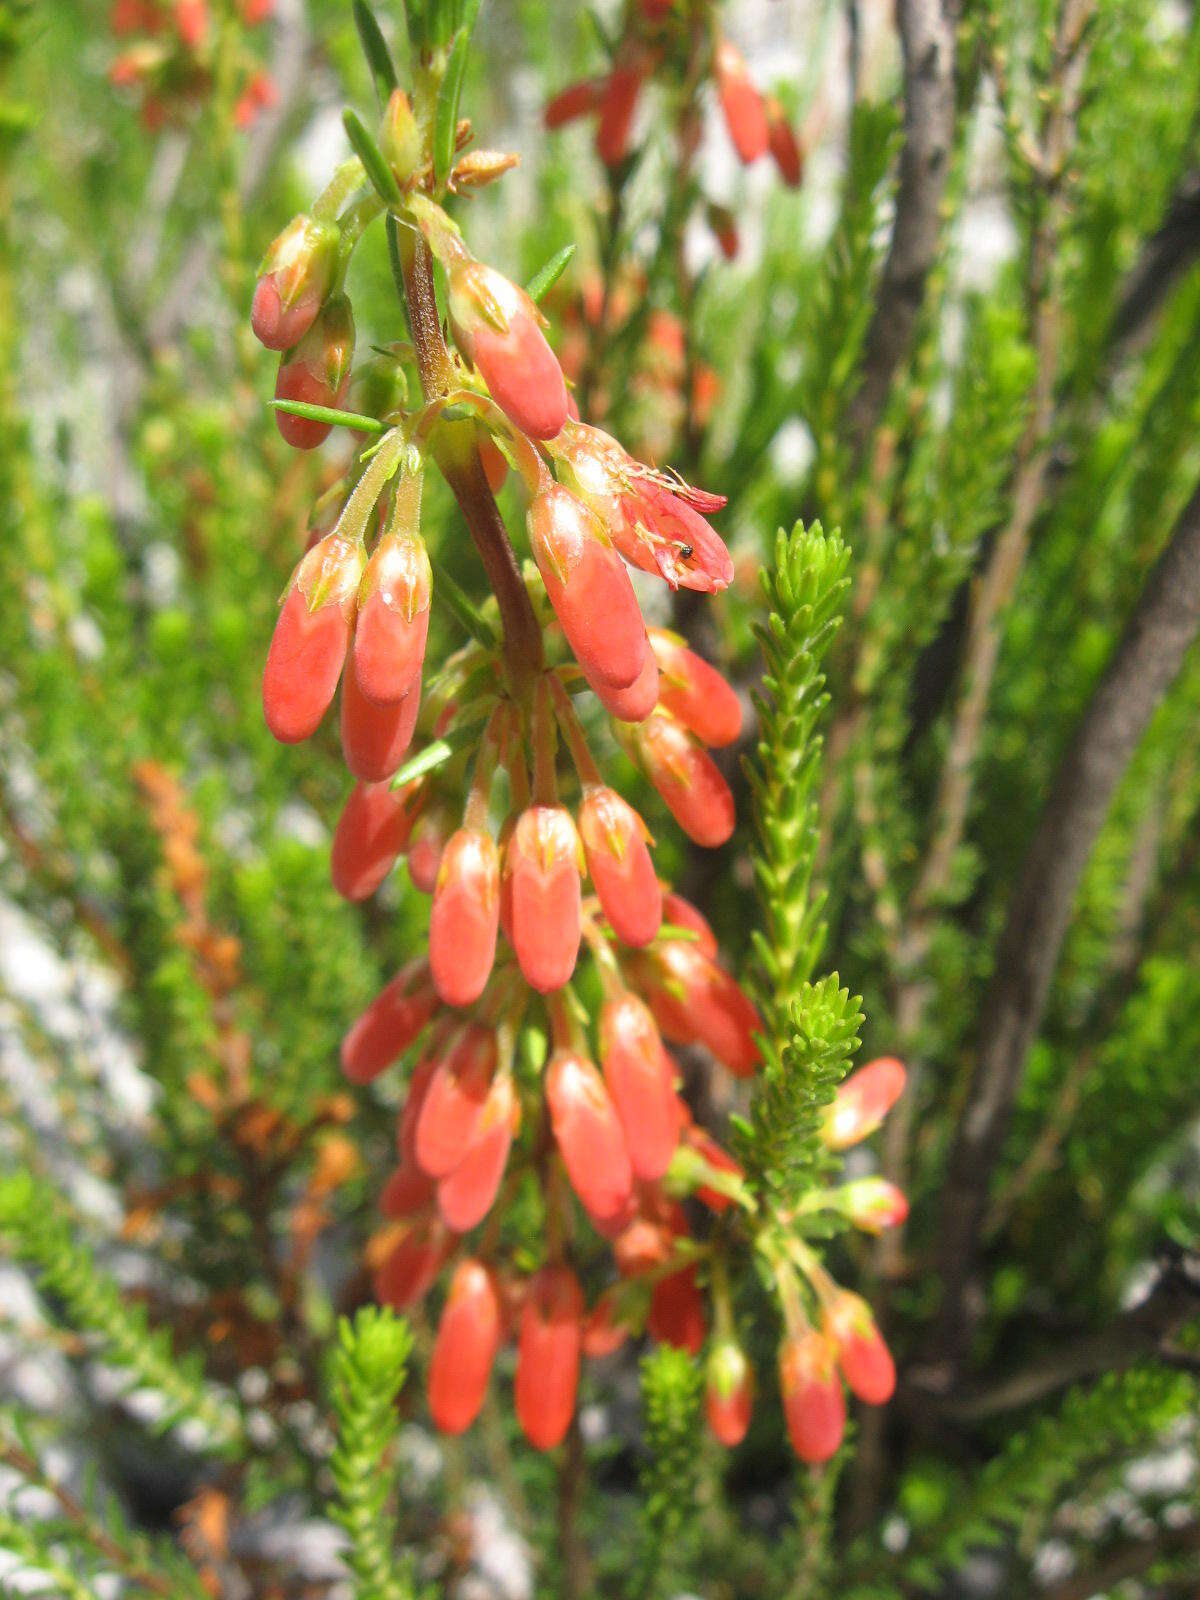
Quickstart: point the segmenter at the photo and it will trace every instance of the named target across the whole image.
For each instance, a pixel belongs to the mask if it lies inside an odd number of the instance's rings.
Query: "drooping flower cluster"
[[[207,0],[113,0],[109,28],[122,45],[109,67],[109,78],[114,85],[136,95],[143,125],[152,132],[181,119],[212,92],[215,75],[218,26]],[[238,41],[235,64],[238,89],[232,113],[237,127],[248,127],[259,112],[277,101],[276,84],[254,55]],[[236,9],[240,21],[247,29],[264,23],[272,13],[274,0],[237,0]]]
[[[714,86],[727,133],[739,160],[746,166],[769,154],[787,186],[798,187],[803,175],[804,155],[801,142],[778,99],[756,88],[740,50],[721,31],[714,4],[678,6],[667,0],[639,0],[624,8],[624,30],[614,46],[608,70],[601,75],[573,83],[554,96],[545,108],[545,125],[552,130],[589,115],[596,118],[595,147],[599,159],[610,169],[620,169],[633,153],[637,111],[646,89],[656,82],[683,105],[677,133],[681,160],[689,164],[702,132],[696,109],[697,90],[707,80]],[[704,208],[708,223],[723,253],[730,258],[738,252],[736,221],[727,207],[709,201]]]
[[[396,88],[374,143],[344,165],[308,215],[296,218],[268,250],[253,299],[253,330],[281,358],[275,394],[281,431],[291,445],[313,449],[339,421],[374,437],[316,511],[314,535],[287,588],[263,674],[266,723],[285,742],[311,737],[340,689],[341,748],[355,780],[332,840],[332,881],[348,900],[367,899],[405,856],[412,886],[431,897],[428,949],[405,965],[347,1032],[340,1057],[348,1080],[366,1085],[414,1053],[397,1131],[398,1162],[380,1196],[387,1224],[370,1248],[378,1297],[400,1308],[415,1304],[452,1265],[427,1385],[437,1425],[457,1433],[476,1418],[500,1344],[517,1339],[516,1412],[531,1443],[546,1449],[560,1442],[573,1416],[581,1356],[602,1357],[638,1331],[699,1353],[713,1324],[708,1416],[718,1437],[733,1444],[749,1424],[752,1377],[735,1338],[725,1259],[737,1232],[705,1219],[742,1219],[742,1243],[766,1238],[737,1161],[692,1119],[673,1047],[695,1047],[738,1079],[755,1073],[761,1017],[726,967],[704,916],[658,877],[646,822],[604,777],[592,747],[608,727],[690,839],[712,849],[735,829],[733,796],[711,751],[740,737],[743,705],[730,684],[675,635],[645,624],[628,568],[707,594],[725,589],[734,569],[710,519],[725,502],[632,458],[615,439],[579,418],[533,297],[471,253],[437,194],[506,169],[508,157],[460,154],[471,134],[461,122],[448,185],[437,182],[427,127]],[[863,1304],[836,1287],[802,1237],[801,1217],[770,1220],[771,1239],[795,1236],[790,1257],[774,1260],[788,1332],[781,1360],[782,1398],[797,1449],[810,1460],[829,1453],[836,1359],[853,1391],[878,1402],[890,1362]],[[386,209],[413,342],[391,346],[383,358],[417,373],[392,391],[424,398],[351,415],[354,318],[344,291],[347,264],[365,225]],[[494,591],[480,608],[434,573],[421,532],[422,479],[432,461],[455,493]],[[826,1130],[832,1148],[864,1135],[903,1081],[879,1062],[845,1086]],[[501,1231],[516,1195],[537,1207],[545,1251],[536,1271],[519,1270]],[[861,1227],[898,1220],[903,1204],[859,1183],[821,1198]],[[440,594],[469,639],[423,684],[430,607]],[[492,492],[512,470],[521,482],[530,565],[520,572]],[[448,349],[434,287],[434,262],[444,276]],[[607,1241],[615,1276],[597,1270],[597,1240]],[[804,1297],[820,1309],[821,1331],[806,1331]]]

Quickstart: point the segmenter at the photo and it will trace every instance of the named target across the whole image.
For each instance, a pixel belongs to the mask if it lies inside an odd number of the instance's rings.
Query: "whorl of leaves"
[[[351,1541],[346,1559],[356,1579],[355,1600],[411,1600],[414,1590],[405,1567],[396,1557],[396,1524],[386,1507],[395,1482],[394,1446],[397,1433],[396,1399],[404,1383],[412,1342],[407,1325],[388,1308],[360,1308],[353,1321],[341,1319],[333,1358],[330,1389],[337,1425],[337,1444],[330,1464],[339,1497],[329,1513],[346,1531]]]
[[[754,866],[765,926],[753,934],[764,1020],[763,1061],[748,1121],[736,1127],[741,1159],[759,1184],[794,1192],[796,1169],[818,1160],[817,1113],[828,1102],[858,1043],[859,1005],[833,976],[809,982],[823,943],[822,895],[813,891],[812,879],[817,847],[817,782],[823,741],[816,728],[828,701],[821,664],[839,624],[849,553],[838,534],[797,524],[790,535],[778,532],[775,565],[762,575],[769,616],[757,632],[766,663],[761,692],[757,697],[760,736],[754,760],[747,763],[758,842]]]
[[[174,1350],[168,1330],[151,1326],[144,1305],[130,1299],[119,1283],[99,1266],[89,1249],[75,1240],[73,1224],[57,1194],[23,1170],[0,1180],[0,1245],[33,1271],[39,1288],[61,1311],[61,1320],[74,1331],[94,1338],[98,1358],[128,1375],[127,1393],[146,1389],[160,1396],[162,1408],[155,1425],[161,1433],[188,1421],[204,1429],[204,1450],[219,1453],[239,1453],[244,1441],[241,1415],[232,1401],[207,1381],[198,1355]]]
[[[701,1367],[686,1351],[662,1344],[641,1362],[641,1386],[648,1458],[641,1472],[641,1515],[646,1543],[641,1582],[635,1592],[647,1597],[656,1593],[670,1560],[671,1549],[691,1511],[694,1498],[698,1463],[697,1435],[702,1384]]]

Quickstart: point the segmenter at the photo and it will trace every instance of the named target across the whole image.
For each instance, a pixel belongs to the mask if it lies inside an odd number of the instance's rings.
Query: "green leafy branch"
[[[396,1559],[396,1521],[387,1511],[387,1501],[395,1483],[394,1447],[397,1430],[395,1401],[405,1381],[412,1340],[406,1323],[387,1308],[361,1308],[352,1322],[342,1319],[332,1362],[331,1397],[336,1415],[338,1440],[330,1463],[339,1498],[328,1514],[346,1530],[351,1542],[347,1560],[356,1580],[356,1600],[411,1600],[415,1590],[408,1573]]]
[[[754,934],[764,1021],[763,1062],[749,1116],[737,1129],[741,1158],[758,1184],[794,1195],[797,1170],[819,1161],[819,1109],[828,1102],[858,1043],[859,1006],[833,975],[810,983],[824,940],[823,895],[813,889],[813,874],[818,844],[816,786],[823,744],[817,727],[828,700],[821,664],[839,625],[849,554],[839,534],[797,524],[790,535],[778,532],[774,567],[762,575],[769,616],[757,632],[766,663],[761,694],[756,698],[761,732],[755,759],[747,763],[759,843],[753,864],[765,926]]]
[[[155,1426],[162,1433],[186,1421],[197,1423],[206,1433],[206,1448],[217,1453],[238,1453],[244,1441],[243,1420],[233,1401],[209,1384],[197,1355],[174,1351],[169,1329],[151,1327],[144,1305],[131,1301],[118,1283],[98,1265],[89,1249],[76,1241],[71,1221],[58,1194],[24,1170],[0,1179],[0,1241],[16,1259],[31,1268],[42,1292],[61,1305],[63,1321],[76,1332],[94,1337],[100,1359],[128,1374],[127,1393],[141,1388],[158,1393],[164,1406]]]
[[[702,1381],[700,1367],[687,1351],[663,1344],[641,1362],[641,1385],[648,1457],[640,1475],[642,1524],[646,1543],[640,1580],[630,1591],[646,1598],[656,1593],[667,1570],[671,1552],[694,1502],[699,1458],[697,1439]]]

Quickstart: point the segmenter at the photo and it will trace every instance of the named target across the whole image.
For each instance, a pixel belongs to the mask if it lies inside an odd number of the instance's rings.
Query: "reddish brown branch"
[[[997,953],[994,974],[982,1008],[976,1064],[951,1154],[942,1210],[941,1272],[944,1291],[938,1350],[951,1369],[960,1361],[969,1323],[967,1304],[992,1171],[1000,1154],[1028,1051],[1039,1029],[1079,881],[1107,815],[1112,798],[1154,712],[1177,675],[1200,625],[1200,486],[1179,517],[1166,549],[1152,572],[1120,644],[1064,757],[1016,889]]]

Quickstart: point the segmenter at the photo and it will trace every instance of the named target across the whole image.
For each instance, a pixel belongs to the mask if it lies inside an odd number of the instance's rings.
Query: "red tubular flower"
[[[477,441],[480,459],[489,487],[494,495],[498,495],[506,482],[508,471],[508,462],[504,455],[489,434],[481,434]]]
[[[765,103],[770,153],[786,185],[794,188],[799,186],[803,178],[804,156],[800,143],[780,103],[773,97],[767,96]]]
[[[442,855],[451,832],[450,814],[444,805],[438,805],[422,815],[414,828],[408,855],[408,865],[411,881],[419,892],[432,895],[435,889]]]
[[[251,325],[256,338],[269,349],[284,351],[298,344],[311,327],[331,287],[336,266],[339,231],[336,226],[301,214],[294,218],[269,247],[262,266],[252,302]]]
[[[175,0],[174,11],[175,29],[182,43],[190,50],[197,50],[202,46],[207,36],[210,23],[207,0]]]
[[[599,120],[596,135],[596,152],[601,161],[609,168],[619,166],[628,155],[633,121],[643,80],[642,68],[636,65],[624,65],[616,68],[607,79],[598,97]]]
[[[464,827],[452,836],[443,852],[434,891],[429,938],[431,971],[440,997],[448,1004],[461,1007],[475,1003],[485,988],[494,962],[499,922],[500,877],[499,856],[495,843],[487,832]]]
[[[734,1340],[726,1338],[714,1345],[706,1364],[705,1411],[710,1430],[719,1443],[730,1449],[744,1440],[751,1419],[754,1397],[754,1373],[746,1354]]]
[[[501,1305],[494,1278],[484,1263],[468,1258],[459,1263],[454,1272],[439,1325],[429,1369],[427,1390],[430,1412],[436,1426],[445,1433],[461,1434],[473,1423],[483,1403],[502,1332]]]
[[[354,668],[359,688],[367,699],[378,704],[392,704],[418,689],[426,646],[431,599],[432,573],[426,546],[418,534],[390,532],[380,540],[367,565],[360,590],[354,644]]]
[[[265,721],[274,737],[284,743],[300,742],[314,734],[332,700],[350,641],[355,596],[362,570],[362,546],[333,532],[318,542],[303,558],[295,572],[274,631],[264,670],[262,692]]]
[[[839,1209],[856,1228],[877,1235],[888,1229],[903,1224],[908,1215],[909,1205],[906,1197],[896,1185],[881,1177],[872,1176],[856,1180],[841,1187],[836,1194]]]
[[[733,563],[723,542],[700,513],[720,510],[725,500],[657,474],[631,457],[615,439],[598,429],[575,422],[555,442],[556,457],[572,488],[601,519],[622,557],[636,567],[665,579],[673,588],[680,586],[703,592],[720,592],[733,580]]]
[[[598,1359],[612,1354],[627,1341],[630,1331],[628,1325],[620,1319],[620,1303],[618,1286],[614,1286],[602,1293],[588,1314],[582,1330],[582,1353],[592,1359]]]
[[[490,267],[472,260],[453,265],[448,278],[450,314],[461,350],[481,374],[497,404],[520,430],[536,440],[553,438],[567,419],[567,393],[562,371],[538,324],[542,320],[535,303],[524,291]]]
[[[649,834],[641,818],[615,791],[605,786],[588,790],[580,807],[579,824],[588,870],[608,921],[619,939],[633,947],[648,944],[655,936],[662,921],[662,895],[647,844]]]
[[[373,1284],[375,1297],[381,1304],[389,1305],[400,1311],[407,1310],[424,1298],[439,1274],[453,1247],[454,1238],[436,1218],[413,1223],[376,1271]]]
[[[606,86],[604,80],[584,80],[568,86],[553,97],[544,108],[543,119],[545,127],[549,130],[556,129],[589,114],[597,109],[602,91]]]
[[[630,742],[640,758],[649,779],[684,832],[696,843],[712,849],[725,843],[732,834],[736,820],[733,796],[723,776],[699,742],[669,713],[659,708],[647,720],[632,726]]]
[[[683,1141],[701,1157],[704,1162],[718,1174],[726,1174],[738,1180],[744,1179],[744,1169],[706,1130],[689,1123],[683,1133]],[[725,1211],[732,1202],[731,1197],[720,1189],[700,1182],[695,1189],[695,1197],[717,1214]]]
[[[826,1112],[822,1131],[825,1144],[835,1150],[845,1149],[868,1137],[880,1127],[885,1117],[904,1089],[906,1078],[905,1068],[898,1059],[884,1057],[868,1063],[851,1074],[839,1088],[835,1099]]]
[[[341,1047],[341,1063],[345,1075],[354,1083],[368,1083],[400,1056],[416,1039],[437,1008],[437,997],[429,978],[428,962],[418,959],[405,967],[381,992],[346,1034]]]
[[[552,1265],[541,1268],[531,1281],[524,1303],[519,1332],[515,1386],[515,1404],[518,1420],[528,1440],[538,1449],[549,1450],[563,1440],[574,1411],[579,1372],[584,1301],[578,1281],[569,1267]]]
[[[395,1218],[411,1217],[426,1209],[434,1196],[434,1181],[417,1167],[404,1162],[391,1173],[380,1193],[379,1200],[379,1209],[384,1216]]]
[[[425,1091],[415,1129],[414,1152],[419,1167],[433,1178],[444,1177],[460,1164],[479,1132],[491,1088],[497,1060],[496,1043],[493,1030],[472,1024],[467,1027],[441,1056]]]
[[[680,637],[660,628],[649,629],[650,644],[659,666],[659,704],[670,712],[706,746],[724,746],[732,743],[739,737],[742,727],[742,705],[734,689],[718,671],[687,647]]]
[[[588,1214],[603,1223],[622,1214],[632,1192],[633,1176],[628,1148],[616,1108],[595,1065],[581,1054],[565,1049],[554,1052],[546,1070],[545,1091],[554,1135],[572,1186]]]
[[[275,389],[276,399],[302,402],[336,409],[342,405],[349,385],[355,338],[354,327],[349,301],[342,295],[327,301],[307,332],[281,363]],[[276,420],[280,433],[287,443],[298,449],[313,449],[321,444],[330,432],[331,425],[277,411]]]
[[[402,699],[384,706],[365,698],[355,671],[347,671],[342,682],[340,729],[343,756],[350,771],[363,782],[382,782],[398,770],[411,741],[420,709],[420,693],[416,688]]]
[[[878,1330],[870,1307],[861,1297],[847,1290],[839,1290],[823,1309],[823,1330],[836,1347],[838,1363],[848,1386],[857,1397],[870,1404],[881,1405],[891,1399],[895,1386],[895,1366],[889,1350]]]
[[[836,1374],[834,1346],[823,1334],[809,1328],[785,1338],[779,1349],[779,1378],[787,1429],[794,1449],[801,1460],[814,1464],[830,1460],[841,1443],[845,1426],[845,1402],[841,1384]]]
[[[386,784],[366,784],[356,783],[347,800],[335,829],[331,849],[331,877],[336,892],[351,903],[367,899],[379,888],[406,847],[419,810],[419,789],[415,783],[395,792]]]
[[[456,1232],[463,1233],[478,1225],[490,1210],[504,1173],[512,1140],[519,1122],[519,1104],[510,1078],[501,1074],[494,1079],[475,1135],[455,1169],[440,1180],[437,1187],[438,1209],[445,1223]]]
[[[676,892],[668,890],[663,893],[663,920],[674,926],[686,929],[696,934],[696,946],[702,953],[715,959],[718,952],[717,940],[708,922],[694,905]]]
[[[674,1043],[703,1043],[736,1076],[750,1076],[761,1058],[753,1035],[764,1027],[756,1008],[734,979],[692,942],[664,941],[648,956],[635,958],[639,982],[663,1034]]]
[[[695,1356],[702,1347],[707,1333],[703,1299],[696,1280],[696,1268],[690,1265],[658,1280],[653,1287],[647,1330],[655,1341],[673,1345]]]
[[[658,703],[659,693],[659,674],[657,662],[652,653],[648,653],[640,673],[634,683],[625,688],[617,690],[608,689],[597,683],[589,684],[601,704],[610,715],[627,722],[639,722],[648,717]]]
[[[601,520],[580,500],[560,485],[550,482],[532,501],[526,518],[531,547],[554,611],[589,683],[614,691],[630,687],[641,674],[649,648],[643,617],[626,568],[607,537]]]
[[[765,153],[769,143],[768,123],[763,98],[751,80],[743,56],[727,39],[720,39],[714,53],[714,68],[722,109],[730,137],[742,162],[748,165]]]
[[[559,988],[569,980],[576,963],[581,934],[581,845],[569,813],[561,807],[537,805],[527,808],[519,818],[506,852],[505,873],[511,901],[511,938],[522,974],[531,986],[543,994]]]
[[[643,1181],[655,1181],[666,1172],[678,1142],[679,1132],[673,1066],[665,1050],[650,1011],[634,994],[627,992],[604,1003],[600,1018],[600,1048],[605,1082],[619,1118],[633,1171]]]

